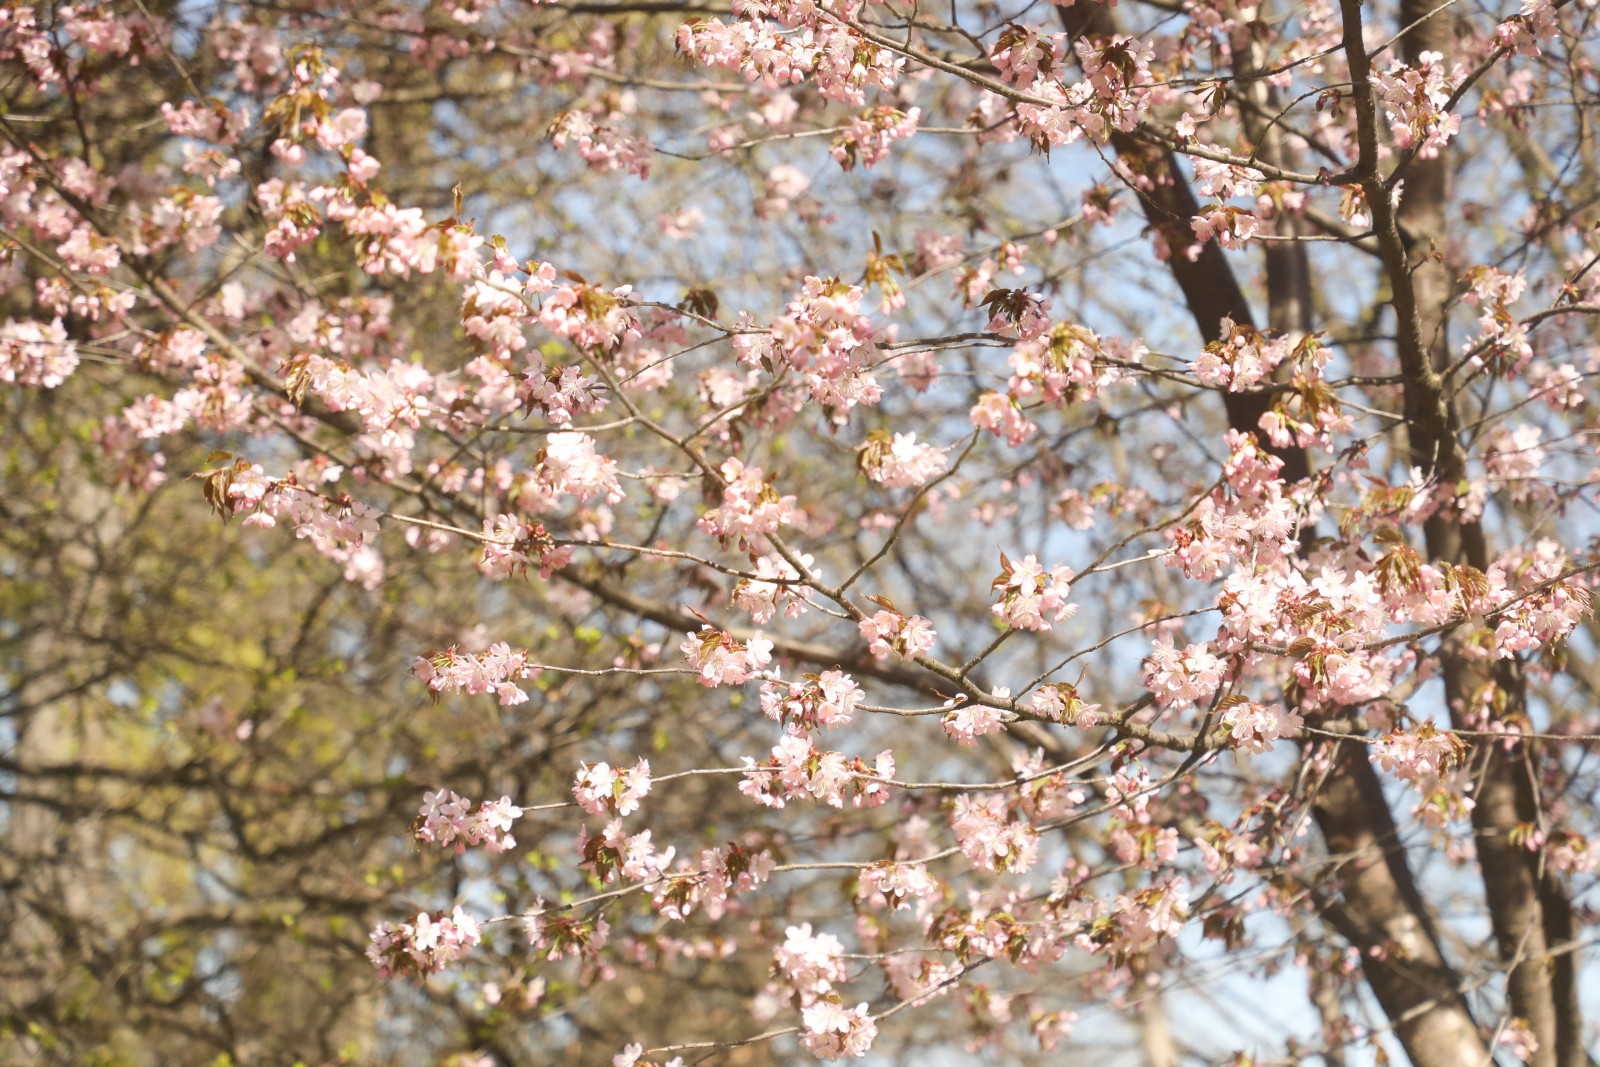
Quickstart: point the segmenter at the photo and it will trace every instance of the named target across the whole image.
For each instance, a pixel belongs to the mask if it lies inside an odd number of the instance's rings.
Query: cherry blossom
[[[51,566],[105,569],[66,614],[144,617],[124,539],[208,506],[232,556],[199,586],[279,629],[304,614],[301,641],[258,639],[240,675],[266,695],[248,713],[226,670],[190,670],[191,645],[234,665],[232,638],[190,629],[145,651],[96,632],[49,633],[83,703],[118,707],[116,726],[54,731],[86,751],[105,736],[188,761],[171,777],[187,814],[197,767],[251,785],[223,819],[250,859],[294,853],[299,825],[348,824],[353,909],[381,914],[366,953],[380,977],[448,981],[466,1034],[562,1017],[589,1034],[595,1005],[625,999],[642,1029],[606,1039],[616,1067],[660,1067],[648,1055],[793,1040],[815,1059],[899,1055],[936,999],[973,1057],[1019,1040],[1070,1046],[1079,1008],[1156,1004],[1215,967],[1224,993],[1255,989],[1248,960],[1303,973],[1323,1032],[1271,1016],[1286,1056],[1404,1054],[1423,1067],[1494,1059],[1573,1060],[1580,960],[1561,945],[1594,849],[1583,658],[1595,590],[1597,237],[1569,173],[1575,87],[1593,87],[1586,6],[1527,0],[1502,12],[1314,1],[1291,14],[1217,2],[893,10],[879,0],[741,0],[713,12],[451,2],[431,7],[134,11],[96,2],[0,11],[0,58],[14,68],[0,151],[0,378],[17,421],[17,608],[31,621]],[[267,761],[338,748],[303,725],[307,663],[415,701],[402,728],[328,726],[361,772],[290,788]],[[169,679],[172,736],[141,740],[121,684],[128,664]],[[46,809],[62,783],[137,772],[66,751],[16,799]],[[414,825],[373,835],[395,781],[426,789]],[[1407,850],[1352,866],[1363,841],[1436,841],[1426,876]],[[756,975],[743,1004],[701,1013],[699,995],[731,996],[723,974]],[[669,1034],[635,990],[682,987]],[[258,828],[280,791],[317,808]],[[1466,927],[1494,936],[1471,960],[1454,949]],[[526,943],[480,934],[515,923]]]
[[[453,849],[460,856],[467,846],[481,846],[490,853],[507,851],[515,846],[516,842],[509,832],[512,823],[522,815],[522,809],[512,805],[508,795],[496,801],[484,800],[476,811],[472,809],[471,802],[451,791],[443,789],[425,794],[415,833],[418,840]]]
[[[1078,607],[1066,601],[1073,573],[1067,566],[1059,565],[1047,572],[1035,555],[1029,554],[1015,563],[1001,553],[1002,573],[993,580],[992,588],[1000,592],[1001,599],[993,608],[994,614],[1008,625],[1020,629],[1039,631],[1052,630],[1052,623],[1071,617]]]
[[[893,610],[891,605],[888,609],[878,611],[869,619],[863,619],[858,625],[861,636],[868,641],[871,653],[880,660],[895,654],[908,661],[931,650],[937,638],[929,620],[919,615],[904,616]]]
[[[638,810],[640,800],[649,793],[651,787],[650,766],[648,761],[641,757],[632,769],[615,770],[606,763],[581,764],[574,780],[573,792],[578,804],[584,811],[598,815],[609,813],[615,816],[626,816]]]
[[[428,912],[420,912],[413,921],[399,924],[380,923],[373,929],[366,954],[382,975],[429,974],[441,971],[451,963],[462,958],[481,940],[479,925],[457,905],[449,916],[431,917]]]

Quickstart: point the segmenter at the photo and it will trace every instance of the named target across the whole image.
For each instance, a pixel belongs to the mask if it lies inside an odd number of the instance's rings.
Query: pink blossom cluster
[[[538,489],[548,501],[564,494],[576,496],[582,502],[593,496],[602,496],[607,504],[616,504],[624,499],[625,494],[619,482],[615,461],[596,450],[593,436],[582,432],[571,431],[549,434],[545,448],[540,454],[535,468],[538,480]]]
[[[815,5],[785,1],[775,3],[747,2],[738,9],[743,18],[726,25],[719,17],[680,25],[675,39],[679,50],[702,63],[740,71],[748,81],[772,90],[812,78],[823,98],[861,107],[867,88],[892,89],[906,60],[871,43],[852,30],[833,21],[821,21]],[[768,17],[800,31],[788,34],[767,22]]]
[[[542,270],[530,277],[527,288],[530,293],[542,293],[537,319],[543,327],[585,348],[610,352],[641,337],[641,325],[632,308],[632,286],[624,285],[607,291],[578,281],[545,290],[546,283]]]
[[[443,970],[448,964],[465,956],[480,940],[479,924],[458,905],[449,916],[430,917],[429,913],[421,912],[413,922],[395,924],[380,922],[370,934],[367,956],[378,970],[380,977],[401,976],[412,974],[423,976]]]
[[[851,676],[835,669],[816,674],[805,674],[803,684],[774,680],[762,684],[760,696],[762,710],[771,718],[783,724],[789,732],[802,733],[809,730],[835,728],[850,722],[855,711],[865,698],[865,694]]]
[[[582,110],[570,110],[559,115],[550,125],[551,144],[559,150],[571,142],[592,171],[601,172],[622,169],[642,179],[649,177],[654,150],[649,143],[627,132],[620,124],[624,116],[616,111],[598,115]]]
[[[771,660],[772,643],[757,630],[747,642],[738,642],[730,635],[706,624],[698,633],[685,638],[679,647],[686,660],[699,671],[698,681],[701,685],[712,688],[725,685],[741,685],[758,676]]]
[[[1441,52],[1421,52],[1416,68],[1396,63],[1388,71],[1371,74],[1372,86],[1387,115],[1396,141],[1402,149],[1416,148],[1422,158],[1433,158],[1460,129],[1460,115],[1442,111],[1451,96],[1452,82],[1459,82],[1465,73],[1458,63],[1452,71],[1446,72]]]
[[[1583,406],[1587,402],[1583,387],[1583,377],[1572,363],[1563,363],[1553,367],[1541,360],[1534,362],[1526,368],[1525,374],[1534,395],[1542,399],[1548,407],[1556,411],[1573,411]]]
[[[742,578],[736,586],[733,595],[735,605],[749,613],[756,624],[765,625],[781,611],[787,618],[797,618],[806,611],[806,594],[801,574],[787,561],[779,557],[765,555],[756,560],[756,578]],[[814,566],[814,557],[808,553],[798,553],[797,558],[813,577],[818,576]]]
[[[541,898],[521,916],[525,935],[530,946],[535,951],[544,953],[547,961],[554,962],[568,958],[595,959],[608,942],[611,929],[610,925],[602,915],[578,916],[562,914],[564,909],[547,908]]]
[[[998,793],[958,795],[950,815],[950,825],[961,850],[976,867],[987,870],[1024,873],[1035,864],[1038,853],[1038,832],[1028,821],[1010,818],[1008,801]]]
[[[1304,721],[1300,715],[1287,711],[1279,704],[1264,705],[1251,700],[1230,705],[1222,712],[1221,723],[1229,728],[1231,736],[1239,748],[1250,755],[1267,751],[1278,739],[1293,739]]]
[[[792,202],[799,202],[802,195],[811,186],[811,179],[803,172],[791,164],[781,163],[767,170],[762,183],[762,195],[754,201],[753,207],[758,217],[765,219],[782,215],[790,209]],[[802,202],[802,214],[809,210]]]
[[[1160,827],[1145,819],[1132,824],[1115,819],[1107,836],[1113,854],[1123,863],[1136,865],[1145,870],[1154,871],[1172,864],[1177,858],[1181,837],[1175,827]]]
[[[415,832],[416,839],[448,848],[453,847],[457,855],[463,854],[467,846],[481,846],[489,853],[505,852],[515,847],[515,839],[509,832],[513,822],[523,814],[523,810],[513,805],[508,795],[496,801],[484,800],[475,811],[470,801],[449,790],[441,789],[424,795]]]
[[[1511,499],[1518,503],[1530,501],[1541,495],[1540,490],[1549,488],[1533,481],[1545,461],[1546,451],[1538,444],[1543,434],[1539,427],[1524,422],[1513,426],[1501,426],[1490,435],[1485,447],[1484,457],[1489,476],[1494,482],[1509,483]]]
[[[1281,394],[1272,409],[1262,414],[1257,424],[1274,447],[1281,448],[1318,446],[1328,452],[1334,451],[1334,436],[1350,433],[1354,426],[1334,392],[1321,379],[1319,369],[1300,362],[1296,367],[1290,390]]]
[[[620,818],[608,821],[599,835],[590,838],[587,827],[580,827],[576,848],[582,859],[579,868],[590,871],[604,883],[610,883],[619,871],[625,880],[650,882],[662,877],[677,852],[672,846],[658,853],[651,840],[652,832],[648,829],[632,835],[624,833]]]
[[[780,495],[765,478],[763,468],[747,466],[736,457],[730,457],[719,467],[725,486],[721,505],[706,512],[698,521],[701,530],[726,544],[737,543],[742,546],[763,547],[767,544],[765,536],[794,521],[796,514],[796,498],[791,495]]]
[[[724,916],[732,893],[754,891],[770,877],[777,866],[769,850],[753,850],[731,842],[726,845],[702,850],[699,855],[697,871],[680,859],[680,870],[655,889],[653,902],[656,909],[663,917],[680,921],[687,918],[696,907],[701,907],[709,919],[715,921]]]
[[[887,157],[893,142],[910,137],[915,133],[921,114],[920,108],[914,107],[904,113],[887,106],[879,106],[851,119],[833,141],[829,151],[845,171],[851,171],[858,162],[865,168],[870,168],[876,163]]]
[[[650,792],[652,782],[649,762],[641,756],[632,769],[614,769],[607,763],[581,763],[575,777],[572,790],[578,806],[590,814],[600,815],[627,816],[638,809],[640,800]]]
[[[877,352],[878,333],[861,308],[866,293],[860,285],[850,285],[838,280],[806,276],[799,295],[787,305],[786,312],[775,319],[767,335],[752,331],[734,340],[741,361],[752,368],[780,361],[803,373],[813,400],[839,413],[860,404],[875,405],[882,397],[882,388],[867,368],[869,359]]]
[[[218,102],[211,102],[204,106],[197,106],[193,100],[185,100],[175,109],[169,101],[161,103],[161,113],[170,131],[176,136],[196,138],[226,145],[237,144],[240,137],[250,124],[250,113],[248,107],[235,111]]]
[[[442,651],[436,650],[415,658],[411,672],[434,693],[464,692],[471,696],[494,691],[503,707],[526,703],[529,695],[513,681],[533,677],[539,672],[530,662],[526,650],[513,650],[506,642],[497,642],[480,654],[461,651],[456,645]]]
[[[1162,637],[1154,642],[1151,654],[1144,666],[1144,684],[1163,706],[1185,707],[1208,700],[1222,684],[1224,669],[1223,661],[1210,651],[1207,643],[1191,644],[1180,650],[1170,638]]]
[[[1019,85],[1030,85],[1042,78],[1047,78],[1058,70],[1064,62],[1067,40],[1066,33],[1044,34],[1034,27],[1011,24],[1001,32],[989,54],[991,60],[1007,82]]]
[[[118,292],[102,287],[96,289],[78,288],[59,278],[41,278],[36,280],[35,287],[39,304],[58,317],[70,314],[96,323],[103,317],[116,318],[133,309],[138,304],[138,294],[131,289]],[[47,333],[55,332],[38,323]]]
[[[1047,572],[1034,554],[1029,554],[1019,561],[1012,561],[1001,553],[1002,573],[993,580],[991,588],[999,592],[1000,598],[992,609],[996,617],[1012,628],[1037,632],[1051,630],[1053,622],[1069,618],[1077,611],[1077,605],[1067,602],[1074,571],[1064,565],[1058,565]]]
[[[1530,850],[1542,850],[1547,864],[1553,871],[1585,873],[1593,872],[1600,863],[1600,855],[1587,838],[1580,834],[1565,830],[1556,830],[1548,835],[1536,830],[1528,835],[1525,843]]]
[[[774,747],[770,758],[758,763],[751,757],[742,757],[744,775],[739,786],[740,792],[763,806],[777,809],[785,806],[788,799],[800,798],[817,800],[836,808],[844,806],[847,795],[854,807],[876,807],[890,799],[889,780],[894,779],[895,763],[891,750],[880,752],[870,768],[859,758],[848,758],[843,753],[818,750],[803,736],[786,733]]]
[[[867,477],[887,488],[919,487],[948,469],[945,450],[928,442],[918,443],[916,432],[897,433],[890,438],[887,433],[875,434],[859,448],[858,466]]]
[[[56,58],[61,50],[46,32],[39,27],[33,7],[17,7],[0,12],[0,59],[17,60],[25,65],[39,90],[43,91],[62,80],[62,72],[56,65]]]
[[[1031,821],[1049,821],[1060,817],[1080,807],[1089,796],[1084,784],[1059,772],[1047,774],[1044,752],[1042,747],[1014,754],[1011,760],[1011,768],[1020,785],[1015,788],[1015,809]]]
[[[976,405],[970,409],[969,418],[973,425],[1001,437],[1012,447],[1019,446],[1037,431],[1038,426],[1024,415],[1020,403],[1014,395],[991,391],[984,394]]]
[[[498,580],[525,573],[530,566],[536,566],[542,579],[548,580],[555,571],[567,565],[573,557],[573,546],[556,546],[541,522],[528,523],[510,514],[500,514],[485,520],[482,535],[482,551],[478,564],[479,570],[489,578]]]
[[[1230,205],[1219,204],[1210,207],[1202,213],[1191,217],[1190,227],[1200,245],[1215,239],[1220,246],[1226,249],[1240,248],[1258,232],[1261,226],[1261,219],[1254,211]]]
[[[884,963],[884,970],[895,995],[905,1001],[925,1001],[954,989],[965,969],[960,963],[939,961],[921,953],[899,953]],[[972,947],[986,952],[991,940],[985,934],[999,929],[1000,924],[973,923],[970,928],[963,929],[958,936],[968,936]],[[1003,935],[992,940],[1002,940]]]
[[[284,479],[269,479],[261,466],[239,458],[233,466],[200,473],[209,487],[221,487],[219,493],[208,488],[208,497],[219,510],[225,506],[235,513],[252,512],[243,522],[250,527],[271,528],[283,517],[293,524],[296,538],[308,540],[319,554],[345,564],[344,579],[371,589],[382,583],[386,567],[374,544],[379,532],[379,510],[342,493],[325,496],[300,485],[295,473]],[[138,418],[127,410],[124,418]]]
[[[1454,733],[1438,730],[1430,724],[1424,724],[1413,732],[1391,732],[1375,741],[1370,759],[1384,770],[1400,779],[1413,782],[1425,793],[1431,792],[1451,768],[1462,760],[1466,750],[1466,744]]]
[[[1032,96],[1050,101],[1050,104],[1022,103],[1014,108],[1022,133],[1040,147],[1053,148],[1071,144],[1086,135],[1096,143],[1104,143],[1114,131],[1128,132],[1136,128],[1151,106],[1151,84],[1154,80],[1148,66],[1155,53],[1151,44],[1119,35],[1095,43],[1082,36],[1073,42],[1085,79],[1067,87],[1053,77],[1041,77],[1025,89]]]
[[[803,81],[809,71],[810,57],[802,48],[812,40],[802,37],[798,48],[776,28],[759,18],[753,17],[726,24],[720,18],[681,24],[675,33],[678,50],[702,63],[740,71],[752,83],[760,82],[768,90]]]
[[[974,747],[979,737],[998,731],[1004,722],[1001,709],[988,705],[974,702],[965,704],[946,712],[941,719],[941,726],[946,735],[966,747]]]
[[[883,861],[862,870],[858,880],[857,896],[870,907],[898,911],[912,906],[912,901],[925,902],[938,899],[942,893],[940,882],[929,874],[923,864]]]
[[[266,220],[272,224],[262,238],[263,248],[271,255],[288,263],[295,263],[298,250],[314,241],[321,234],[322,210],[307,194],[305,182],[274,177],[256,186],[253,194]]]
[[[1479,334],[1463,341],[1463,350],[1470,364],[1476,368],[1488,365],[1496,374],[1509,375],[1520,373],[1534,354],[1528,327],[1511,313],[1510,307],[1520,299],[1526,288],[1526,280],[1522,271],[1507,273],[1490,266],[1480,265],[1469,270],[1462,278],[1472,286],[1462,299],[1479,310]]]
[[[537,320],[524,302],[523,290],[530,294],[547,292],[554,287],[555,269],[551,264],[528,264],[533,270],[527,282],[521,285],[508,275],[517,269],[513,263],[510,271],[504,272],[497,268],[470,282],[464,287],[461,315],[462,327],[467,334],[484,342],[494,356],[503,359],[526,348],[528,343],[522,327]]]
[[[835,984],[846,982],[849,976],[845,965],[843,944],[834,935],[820,932],[813,934],[810,922],[787,927],[785,941],[774,952],[774,970],[788,983],[803,1006],[834,992]]]
[[[600,388],[599,379],[585,374],[575,365],[547,367],[543,358],[537,353],[529,355],[527,368],[522,372],[517,396],[523,407],[541,409],[547,422],[555,426],[569,426],[575,413],[590,414],[602,411],[608,403]]]
[[[1286,336],[1272,338],[1248,325],[1240,326],[1225,318],[1220,326],[1226,338],[1207,345],[1203,354],[1189,365],[1201,384],[1216,387],[1225,387],[1231,392],[1240,392],[1255,386],[1292,353],[1292,340]]]
[[[1168,872],[1143,889],[1114,897],[1110,902],[1109,916],[1114,933],[1111,944],[1096,946],[1102,951],[1111,948],[1120,953],[1136,952],[1178,935],[1189,917],[1187,884],[1181,877]],[[1080,948],[1086,949],[1094,943],[1091,938],[1080,935],[1077,941]]]
[[[1220,201],[1236,197],[1255,197],[1266,177],[1256,168],[1215,160],[1191,153],[1187,155],[1196,177],[1196,190],[1199,195],[1217,197]],[[1218,145],[1202,146],[1220,154],[1226,151]],[[1225,321],[1222,329],[1227,332],[1233,324]]]
[[[1164,561],[1167,566],[1181,568],[1186,576],[1202,580],[1212,580],[1241,560],[1251,560],[1260,565],[1274,565],[1292,556],[1295,546],[1296,515],[1293,504],[1282,495],[1282,482],[1276,477],[1282,461],[1262,451],[1251,436],[1231,431],[1228,442],[1232,449],[1224,470],[1230,492],[1219,489],[1200,501],[1187,524],[1166,530],[1172,545]],[[1274,581],[1263,575],[1252,575],[1253,580]]]
[[[905,616],[890,608],[879,610],[871,618],[859,620],[858,627],[861,637],[868,642],[869,650],[876,659],[883,660],[894,654],[899,655],[903,660],[910,661],[932,649],[937,636],[929,620],[919,615]]]
[[[1560,29],[1556,16],[1556,5],[1550,0],[1522,0],[1520,12],[1509,17],[1496,26],[1495,37],[1501,47],[1516,55],[1540,56],[1539,41],[1557,37]]]
[[[434,398],[435,378],[419,365],[392,359],[388,367],[361,369],[314,354],[299,360],[296,369],[304,375],[310,390],[334,411],[348,411],[359,415],[367,430],[377,436],[380,444],[408,458],[415,445],[415,432],[426,418],[437,423],[450,398],[440,405]]]
[[[1209,827],[1204,836],[1194,839],[1194,843],[1201,854],[1207,873],[1214,877],[1230,878],[1230,872],[1240,868],[1248,870],[1259,867],[1268,854],[1257,842],[1253,834],[1215,824]]]
[[[358,203],[352,197],[353,188],[338,190],[325,186],[311,189],[311,200],[325,202],[326,218],[341,223],[346,233],[354,235],[362,267],[368,274],[409,278],[413,272],[429,275],[442,267],[449,281],[464,281],[482,266],[477,249],[484,240],[461,226],[433,225],[427,222],[420,207],[402,208],[387,200]]]
[[[877,1035],[876,1022],[868,1011],[868,1006],[864,1001],[852,1008],[845,1008],[834,999],[820,999],[802,1009],[802,1018],[805,1028],[801,1036],[801,1043],[809,1052],[821,1059],[830,1060],[864,1056],[871,1047]]]
[[[1531,591],[1500,615],[1494,630],[1496,657],[1506,659],[1513,658],[1519,652],[1530,650],[1563,638],[1572,632],[1582,620],[1593,614],[1592,595],[1588,589],[1571,580],[1556,580],[1562,572],[1560,561],[1546,557],[1532,560],[1521,579],[1528,587],[1550,582],[1545,588]]]
[[[1007,389],[1018,404],[1029,403],[1036,397],[1052,404],[1080,403],[1096,399],[1102,389],[1121,380],[1124,372],[1111,360],[1126,364],[1139,364],[1148,352],[1142,342],[1113,337],[1103,338],[1084,325],[1068,322],[1051,322],[1048,317],[1049,301],[1041,301],[1036,314],[1030,313],[1011,329],[1020,337],[1008,360],[1011,373]]]
[[[1100,704],[1089,704],[1082,700],[1074,686],[1058,683],[1051,683],[1042,686],[1035,691],[1031,699],[1031,707],[1034,712],[1047,720],[1090,728],[1098,724]]]
[[[8,318],[0,330],[0,382],[50,389],[61,385],[77,368],[79,361],[76,341],[70,340],[61,319],[57,317],[49,324],[34,320],[18,321]]]

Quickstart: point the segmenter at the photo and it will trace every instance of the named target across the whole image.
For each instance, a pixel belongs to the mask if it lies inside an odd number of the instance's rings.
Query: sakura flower
[[[366,954],[383,977],[412,974],[425,975],[443,970],[448,964],[466,955],[480,940],[479,924],[458,905],[449,917],[441,915],[436,921],[426,912],[421,912],[413,922],[397,924],[380,922],[371,933]]]
[[[607,763],[581,764],[574,780],[573,792],[578,804],[584,811],[597,815],[609,813],[616,816],[626,816],[637,810],[641,799],[649,793],[651,786],[650,765],[642,756],[633,768],[626,770],[613,770]]]
[[[800,997],[802,1004],[810,1004],[819,997],[833,991],[834,983],[843,983],[848,977],[843,957],[844,947],[833,934],[821,933],[813,934],[810,923],[787,927],[785,941],[774,953],[776,969]]]
[[[882,660],[897,652],[903,660],[910,660],[932,649],[936,636],[928,620],[919,615],[905,616],[890,610],[880,610],[872,618],[860,621],[858,627],[861,636],[868,641],[870,650],[875,658]]]
[[[1002,573],[993,580],[991,588],[1000,591],[1001,598],[993,607],[993,613],[1010,627],[1032,631],[1046,631],[1052,629],[1052,621],[1060,621],[1076,613],[1077,605],[1066,602],[1074,572],[1061,564],[1047,572],[1034,555],[1029,553],[1022,561],[1013,562],[1001,553]]]
[[[704,624],[698,634],[686,638],[679,647],[688,662],[699,670],[699,683],[705,686],[739,685],[751,680],[770,662],[773,644],[757,631],[747,643],[736,642],[731,636]]]
[[[969,416],[973,425],[1002,437],[1013,447],[1019,446],[1037,430],[1037,426],[1024,416],[1016,400],[1007,394],[991,392],[985,394],[971,410]]]
[[[1206,644],[1191,644],[1181,651],[1176,649],[1170,639],[1160,638],[1154,644],[1151,655],[1145,665],[1145,684],[1163,705],[1182,707],[1208,699],[1222,684],[1221,660],[1209,652]]]
[[[1231,705],[1222,713],[1221,722],[1230,728],[1231,736],[1243,751],[1254,754],[1266,751],[1278,739],[1291,737],[1304,722],[1300,715],[1287,712],[1279,705],[1265,706],[1251,701]]]
[[[940,722],[946,734],[967,748],[975,746],[977,738],[1000,729],[1003,721],[1000,709],[977,703],[970,703],[946,713]]]
[[[895,433],[891,442],[887,433],[876,430],[866,443],[858,447],[858,467],[870,478],[888,488],[921,486],[944,471],[948,464],[943,449],[927,443],[916,443],[916,433]]]
[[[808,1051],[819,1058],[831,1060],[863,1056],[870,1048],[877,1035],[877,1027],[864,1002],[850,1009],[843,1008],[838,1002],[830,1000],[818,1000],[801,1010],[805,1031],[801,1036],[801,1041]]]
[[[509,833],[512,823],[523,814],[522,809],[513,805],[508,796],[495,801],[485,800],[474,812],[469,801],[446,789],[425,794],[415,833],[418,840],[449,847],[453,844],[456,854],[462,854],[468,845],[481,845],[490,853],[507,851],[515,846],[515,840]]]

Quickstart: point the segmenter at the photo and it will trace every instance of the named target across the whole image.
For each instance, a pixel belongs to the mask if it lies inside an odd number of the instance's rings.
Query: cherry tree
[[[364,900],[366,930],[329,936],[404,1011],[424,997],[470,1019],[456,1064],[538,1063],[568,1026],[585,1062],[674,1065],[717,1055],[835,1061],[939,1043],[1022,1058],[1091,1046],[1129,1017],[1146,1062],[1590,1063],[1581,992],[1596,834],[1595,408],[1600,293],[1592,2],[1243,4],[1225,0],[922,5],[842,0],[162,4],[133,0],[0,11],[0,239],[7,256],[0,362],[11,418],[50,421],[71,397],[94,407],[91,466],[70,476],[138,499],[203,501],[280,582],[300,556],[331,569],[356,605],[433,589],[384,683],[481,748],[447,780],[426,750],[387,754],[367,787],[410,798],[362,821],[362,855],[406,855],[407,873]],[[248,746],[252,729],[230,718],[207,744]]]

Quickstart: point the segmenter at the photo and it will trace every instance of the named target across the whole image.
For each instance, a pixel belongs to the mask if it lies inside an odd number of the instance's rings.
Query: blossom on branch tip
[[[381,922],[371,932],[366,955],[378,970],[380,977],[415,975],[423,976],[443,970],[448,964],[465,956],[481,940],[477,922],[457,905],[451,914],[434,919],[426,912],[420,912],[414,921],[400,924]]]
[[[573,792],[579,807],[585,811],[597,815],[609,813],[615,816],[627,816],[638,809],[640,800],[651,791],[650,763],[642,756],[633,768],[625,770],[614,769],[604,762],[594,764],[582,763],[574,779]]]
[[[699,671],[699,683],[704,686],[741,685],[756,677],[771,660],[773,644],[757,630],[746,643],[737,642],[731,635],[705,624],[698,633],[685,638],[679,647],[686,660]]]
[[[1047,572],[1031,552],[1019,561],[1011,561],[1001,552],[1002,573],[992,581],[991,589],[1000,591],[1000,600],[992,608],[994,614],[1011,628],[1033,631],[1049,631],[1053,623],[1069,618],[1077,612],[1077,605],[1067,601],[1074,572],[1064,565],[1058,565]]]
[[[467,846],[483,846],[486,851],[496,853],[510,850],[516,843],[509,831],[513,822],[524,814],[522,809],[513,805],[507,795],[496,801],[484,800],[475,812],[470,801],[450,791],[442,789],[425,795],[416,823],[415,836],[419,841],[430,842],[448,848],[452,847],[457,855],[463,854]]]

